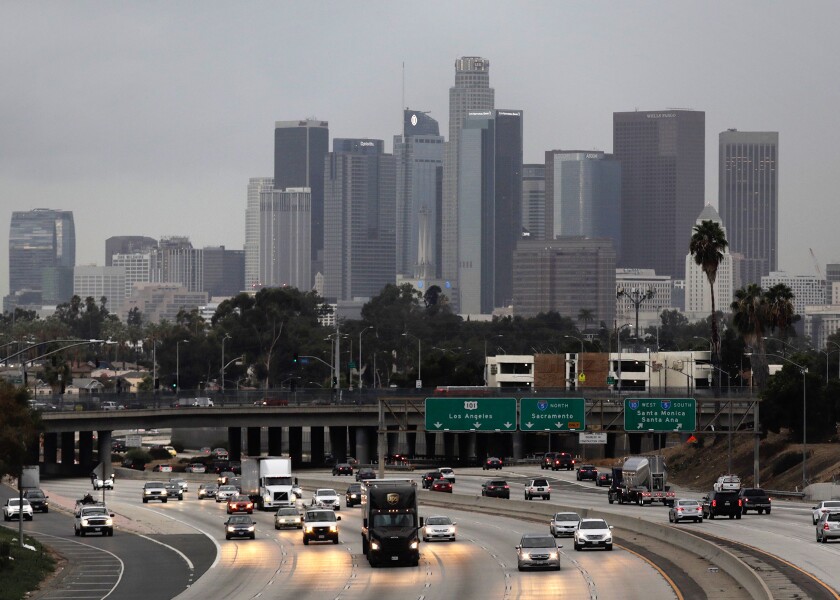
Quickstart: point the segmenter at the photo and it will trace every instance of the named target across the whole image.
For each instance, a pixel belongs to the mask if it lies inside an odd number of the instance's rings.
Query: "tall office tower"
[[[396,262],[398,274],[424,279],[435,278],[441,271],[441,211],[444,147],[444,138],[439,135],[438,122],[425,113],[406,109],[404,113],[403,133],[394,137],[394,157],[396,165]]]
[[[685,263],[685,312],[688,320],[697,321],[707,318],[711,312],[711,291],[707,277],[701,266],[697,265],[691,253],[686,250]],[[736,278],[736,262],[727,247],[718,266],[716,278],[714,286],[716,310],[727,312],[734,297]],[[696,221],[696,225],[700,225],[704,221],[710,221],[717,222],[727,236],[728,232],[716,210],[710,205],[706,205]]]
[[[251,290],[260,289],[263,285],[260,276],[260,213],[261,199],[265,193],[271,196],[274,186],[274,178],[250,178],[247,190],[245,247],[245,288]]]
[[[459,312],[471,314],[491,314],[494,307],[508,306],[513,300],[513,253],[522,235],[522,112],[507,110],[469,112],[461,134],[459,163],[458,250]]]
[[[759,283],[762,277],[777,269],[778,259],[778,132],[740,132],[734,129],[719,133],[719,204],[721,217],[727,228],[729,247],[732,253],[740,253],[743,257],[741,273],[744,284]]]
[[[622,174],[621,241],[622,247],[619,263],[622,267],[652,268],[660,275],[683,279],[686,253],[695,219],[705,206],[704,189],[705,112],[690,110],[619,112],[613,114],[614,156],[621,161]]]
[[[113,236],[106,239],[105,244],[105,266],[112,266],[112,257],[116,254],[145,254],[157,247],[158,243],[155,239],[144,236]]]
[[[564,236],[575,236],[608,238],[613,240],[617,255],[621,255],[621,221],[619,217],[621,208],[621,163],[612,156],[601,151],[573,151],[552,150],[545,153],[546,175],[546,239]]]
[[[331,301],[373,297],[379,294],[385,285],[394,283],[396,276],[396,188],[396,167],[393,155],[385,154],[383,140],[359,139],[334,139],[332,152],[327,155],[325,174],[324,296]]]
[[[88,297],[93,297],[98,305],[102,297],[107,299],[106,307],[110,313],[120,314],[126,296],[125,269],[117,266],[75,266],[74,272],[73,294],[80,297],[83,301]]]
[[[280,287],[291,286],[305,292],[312,288],[310,241],[311,227],[311,192],[309,188],[291,188],[262,194],[260,202],[260,234],[259,243],[260,251],[259,272],[262,285],[268,287]]]
[[[555,311],[565,317],[575,318],[582,309],[591,310],[594,314],[594,323],[606,322],[610,325],[615,317],[616,255],[611,240],[563,237],[552,240],[521,240],[514,255],[514,313],[518,316],[533,317],[540,313]]]
[[[325,158],[329,150],[329,127],[327,121],[312,120],[278,121],[275,125],[275,151],[274,188],[280,190],[291,188],[311,188],[311,218],[312,222],[311,241],[311,270],[313,275],[323,270],[324,231],[324,176]],[[314,280],[304,288],[311,289]]]
[[[546,190],[545,183],[545,164],[540,164],[523,164],[522,193],[522,221],[523,235],[533,239],[545,239],[545,194]]]
[[[157,258],[158,276],[153,280],[164,283],[179,283],[186,287],[190,292],[204,292],[203,265],[203,250],[194,248],[187,237],[177,236],[161,238],[157,251]]]
[[[244,250],[229,250],[222,246],[217,247],[206,247],[202,249],[203,263],[203,287],[210,297],[227,297],[236,295],[244,290]]]
[[[75,263],[76,242],[73,215],[71,211],[44,209],[37,209],[27,212],[13,212],[10,225],[9,248],[9,283],[10,297],[23,290],[42,292],[42,304],[54,304],[66,302],[71,298],[73,289],[73,270]]]
[[[159,276],[159,270],[157,266],[158,254],[156,249],[145,253],[119,254],[112,255],[112,266],[123,268],[125,273],[126,298],[132,296],[134,284],[151,282],[156,281]]]
[[[489,87],[489,60],[478,57],[463,57],[455,61],[455,85],[449,90],[449,137],[446,147],[444,170],[443,211],[442,218],[442,254],[443,278],[451,280],[456,279],[459,267],[458,248],[458,165],[460,136],[467,114],[472,111],[485,111],[494,109],[494,90]]]
[[[826,304],[840,304],[840,302],[834,302],[834,289],[837,288],[840,292],[840,263],[826,263],[826,285],[827,289],[826,300]]]

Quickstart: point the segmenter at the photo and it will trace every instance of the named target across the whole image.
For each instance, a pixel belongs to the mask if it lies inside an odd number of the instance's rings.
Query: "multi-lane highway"
[[[546,476],[548,472],[529,466],[493,473],[511,482],[512,501],[498,500],[495,515],[428,505],[422,501],[445,500],[448,495],[421,491],[421,515],[446,514],[459,523],[457,542],[423,543],[420,568],[371,569],[360,550],[361,510],[341,507],[340,544],[303,544],[299,530],[274,531],[272,513],[256,513],[257,540],[225,540],[222,524],[226,517],[223,504],[197,500],[195,492],[198,474],[184,501],[142,505],[140,498],[141,481],[118,480],[117,490],[108,493],[108,504],[118,515],[114,538],[73,538],[71,517],[55,511],[25,523],[26,530],[40,532],[41,540],[58,548],[74,562],[92,555],[96,569],[85,562],[72,572],[79,583],[69,589],[85,591],[85,598],[125,598],[254,598],[258,597],[403,599],[408,598],[539,598],[543,597],[602,598],[672,598],[715,597],[715,589],[726,588],[726,598],[746,597],[734,581],[678,548],[669,548],[662,543],[616,530],[616,550],[574,552],[570,538],[558,540],[563,546],[561,572],[517,572],[515,546],[523,532],[547,532],[547,519],[524,515],[521,507],[545,505],[545,501],[524,502],[522,485],[529,476]],[[831,588],[840,589],[840,575],[836,571],[840,545],[817,545],[806,506],[776,501],[771,515],[749,515],[738,521],[720,520],[676,526],[746,543],[773,554],[813,574]],[[571,473],[549,473],[553,485],[552,498],[547,504],[614,511],[667,525],[667,508],[607,505],[605,491],[588,482],[578,484]],[[78,498],[89,489],[88,480],[54,480],[43,483],[53,500]],[[478,496],[486,471],[467,469],[459,471],[455,494]],[[350,481],[321,472],[301,474],[304,484],[319,485],[329,484],[342,494]],[[840,598],[816,584],[804,595]],[[683,579],[668,574],[683,571]],[[768,586],[773,585],[772,573],[768,573]],[[70,597],[53,592],[52,598]]]

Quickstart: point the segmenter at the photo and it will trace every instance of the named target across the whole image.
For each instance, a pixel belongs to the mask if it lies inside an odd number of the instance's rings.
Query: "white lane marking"
[[[221,546],[219,543],[211,534],[196,526],[162,512],[145,507],[137,507],[142,510],[146,510],[155,514],[177,522],[197,531],[209,538],[216,548],[216,555],[213,562],[208,569],[209,570],[217,566],[221,557]]]
[[[192,571],[194,570],[194,565],[190,559],[180,550],[170,545],[150,537],[146,535],[140,534],[136,534],[137,536],[155,543],[167,548],[179,555],[187,564],[189,569]]]

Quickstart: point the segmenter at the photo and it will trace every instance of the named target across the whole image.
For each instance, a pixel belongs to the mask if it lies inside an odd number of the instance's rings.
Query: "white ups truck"
[[[241,490],[243,495],[247,495],[260,510],[292,506],[296,505],[297,498],[293,491],[297,481],[292,475],[290,457],[249,457],[243,458],[241,466]]]

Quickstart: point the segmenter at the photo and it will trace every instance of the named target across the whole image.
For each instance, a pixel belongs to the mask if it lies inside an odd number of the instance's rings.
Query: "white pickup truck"
[[[741,481],[739,476],[733,474],[721,475],[713,485],[714,491],[739,491],[741,487]]]
[[[77,503],[74,512],[74,532],[76,536],[84,536],[88,533],[100,533],[104,536],[113,536],[113,520],[114,514],[110,512],[106,506],[101,503],[87,504]]]

